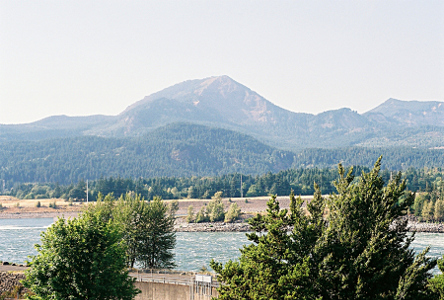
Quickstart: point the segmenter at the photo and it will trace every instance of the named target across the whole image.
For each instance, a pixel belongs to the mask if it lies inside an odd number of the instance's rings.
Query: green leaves
[[[138,196],[127,195],[120,198],[116,207],[113,212],[114,218],[121,228],[124,240],[127,246],[127,262],[129,266],[133,267],[136,261],[146,268],[171,268],[175,267],[173,250],[176,244],[176,238],[174,230],[174,210],[167,206],[160,198],[156,197],[151,202],[147,202]]]
[[[37,256],[32,257],[31,267],[26,273],[25,286],[36,294],[29,299],[133,299],[138,292],[133,285],[134,280],[129,277],[125,265],[125,247],[122,241],[119,231],[113,223],[109,222],[105,223],[98,215],[84,214],[81,217],[69,220],[59,219],[42,234],[42,245],[35,245],[38,252]]]

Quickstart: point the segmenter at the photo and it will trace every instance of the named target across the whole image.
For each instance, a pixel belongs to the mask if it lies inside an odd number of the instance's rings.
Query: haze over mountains
[[[291,168],[332,167],[341,161],[345,165],[358,165],[370,167],[380,155],[384,155],[383,166],[393,170],[399,170],[411,167],[444,167],[444,102],[401,101],[392,99],[361,115],[347,108],[324,112],[317,115],[290,112],[271,103],[255,92],[225,76],[183,82],[149,96],[133,104],[117,116],[97,116],[79,117],[53,116],[30,124],[10,125],[0,125],[0,180],[4,179],[9,188],[20,182],[56,182],[67,184],[83,179],[96,179],[109,176],[117,177],[212,176],[239,172],[246,174],[262,174]]]
[[[140,136],[157,128],[173,123],[182,122],[205,125],[242,132],[270,145],[286,150],[317,147],[322,148],[329,148],[355,146],[396,146],[437,147],[444,146],[444,102],[432,101],[428,102],[389,100],[362,115],[348,108],[324,112],[317,115],[291,112],[275,105],[258,94],[227,76],[219,76],[202,79],[185,81],[148,96],[130,106],[117,116],[98,116],[79,117],[53,116],[30,124],[10,125],[0,125],[0,141],[23,140],[40,140],[50,138],[62,138],[78,136],[94,136],[118,138]]]

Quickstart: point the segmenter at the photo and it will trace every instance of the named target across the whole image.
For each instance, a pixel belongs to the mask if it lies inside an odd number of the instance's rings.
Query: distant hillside
[[[289,150],[309,148],[331,148],[356,146],[377,147],[401,146],[420,147],[444,147],[444,102],[403,101],[391,99],[366,113],[360,114],[347,108],[324,112],[317,115],[290,112],[275,105],[247,87],[226,76],[208,78],[185,81],[146,97],[130,106],[123,112],[116,116],[71,117],[61,116],[51,117],[31,124],[13,125],[0,125],[0,142],[35,140],[70,137],[93,136],[112,138],[136,137],[144,135],[160,127],[177,122],[185,122],[238,131],[274,147]]]
[[[109,176],[127,178],[212,176],[234,173],[257,175],[293,168],[333,167],[342,161],[346,166],[355,165],[370,167],[380,155],[384,155],[383,168],[398,170],[414,167],[444,167],[444,149],[430,149],[406,147],[398,148],[366,148],[358,147],[335,149],[304,149],[292,152],[279,150],[246,135],[229,130],[185,123],[170,124],[138,137],[116,138],[109,138],[88,136],[38,141],[14,141],[2,144],[0,148],[0,180],[4,179],[10,189],[15,183],[36,182],[50,182],[64,184],[76,183],[81,179],[96,179]]]
[[[364,116],[370,119],[377,119],[383,116],[393,124],[397,124],[399,126],[415,127],[430,126],[437,126],[444,127],[444,102],[432,101],[425,102],[421,101],[402,101],[394,99],[390,99],[377,107],[364,114]]]
[[[6,143],[0,147],[0,179],[4,179],[10,184],[21,182],[58,182],[62,184],[67,184],[83,179],[95,179],[108,176],[137,178],[139,177],[211,175],[217,175],[238,172],[242,172],[250,174],[262,174],[268,172],[274,172],[291,167],[293,160],[293,154],[287,151],[281,151],[266,145],[248,136],[227,130],[188,124],[171,124],[140,137],[134,138],[122,138],[80,137],[39,141],[23,141]]]

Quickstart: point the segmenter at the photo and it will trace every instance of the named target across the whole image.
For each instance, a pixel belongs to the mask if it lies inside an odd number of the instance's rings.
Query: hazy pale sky
[[[391,98],[406,100],[444,100],[444,0],[395,1],[391,0],[371,1],[313,1],[208,0],[204,1],[103,1],[61,0],[44,1],[0,0],[0,124],[32,122],[48,116],[64,114],[72,116],[98,114],[115,115],[145,96],[182,81],[219,75],[227,75],[250,88],[278,106],[296,112],[318,113],[322,111],[347,107],[362,113]]]

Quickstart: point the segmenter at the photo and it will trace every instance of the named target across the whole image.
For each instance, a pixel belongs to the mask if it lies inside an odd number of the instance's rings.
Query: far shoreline
[[[178,217],[176,221],[175,228],[176,232],[251,232],[251,229],[245,218],[231,223],[219,222],[187,223],[182,217]],[[0,212],[0,219],[20,219],[43,218],[73,218],[78,216],[83,211],[56,211],[52,212]],[[444,233],[444,223],[430,223],[413,221],[409,221],[408,226],[409,232],[438,233]],[[248,214],[249,218],[254,215]]]

